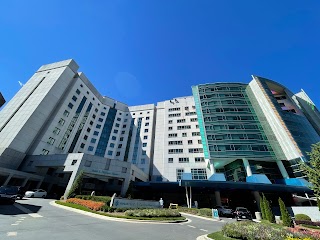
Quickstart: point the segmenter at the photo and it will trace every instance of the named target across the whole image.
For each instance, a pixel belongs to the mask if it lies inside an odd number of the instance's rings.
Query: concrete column
[[[252,172],[249,162],[246,158],[241,159],[243,160],[243,164],[246,171],[247,176],[252,176]]]
[[[64,194],[64,199],[67,199],[68,192],[69,192],[76,177],[78,173],[78,170],[74,170],[76,171],[73,171],[71,175],[65,191]]]
[[[210,168],[211,173],[214,174],[216,173],[216,169],[215,171],[213,160],[209,160]]]
[[[261,211],[260,206],[260,201],[261,197],[258,191],[254,191],[251,193],[253,193],[257,206],[259,210],[260,211]]]
[[[220,191],[215,191],[215,193],[216,205],[222,206],[220,205],[222,205],[221,200],[221,198]]]
[[[130,181],[130,175],[128,175],[124,180],[122,184],[121,191],[121,196],[124,197],[129,187]]]
[[[22,185],[20,186],[25,187],[27,183],[29,180],[29,178],[26,178],[22,184]]]
[[[7,178],[5,182],[4,181],[3,185],[8,185],[9,182],[14,175],[12,172]]]
[[[40,180],[38,183],[36,188],[40,188],[41,184],[42,184],[43,180]]]
[[[281,160],[278,160],[276,161],[279,169],[281,173],[283,178],[286,179],[290,178],[289,177],[289,176]]]

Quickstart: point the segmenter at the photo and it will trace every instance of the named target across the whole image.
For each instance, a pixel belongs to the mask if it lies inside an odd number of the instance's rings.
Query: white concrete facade
[[[187,97],[181,97],[161,102],[158,102],[156,109],[157,109],[157,114],[155,130],[154,155],[153,165],[152,180],[159,181],[176,181],[180,179],[182,173],[192,173],[197,180],[199,176],[198,173],[201,172],[201,178],[206,180],[211,171],[206,168],[197,118],[193,96],[189,96]]]

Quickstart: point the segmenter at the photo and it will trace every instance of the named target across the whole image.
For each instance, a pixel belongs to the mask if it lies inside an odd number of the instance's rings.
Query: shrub
[[[283,228],[275,228],[270,225],[262,224],[263,223],[247,222],[238,222],[234,223],[227,223],[227,224],[223,226],[222,231],[224,235],[230,237],[238,239],[257,240],[282,240],[286,238],[288,236],[294,236],[294,234],[290,233],[290,232]]]
[[[77,204],[83,206],[84,206],[92,210],[93,210],[97,211],[101,209],[105,204],[104,202],[97,202],[89,200],[85,200],[76,198],[71,198],[66,201],[66,202],[71,203]]]
[[[262,219],[266,219],[266,215],[265,204],[265,198],[264,194],[262,194],[262,198],[260,200],[260,207],[262,218]]]
[[[129,210],[125,211],[125,215],[127,216],[140,217],[144,217],[148,218],[155,217],[180,217],[181,215],[177,210],[169,209],[138,209],[136,210]]]
[[[272,211],[271,206],[269,201],[265,198],[265,204],[264,202],[265,211],[266,219],[271,223],[275,223],[275,217]]]
[[[73,197],[78,194],[81,194],[82,184],[84,174],[82,170],[77,177],[75,179],[67,195],[67,198]]]
[[[296,222],[295,220],[296,224],[299,224],[297,225],[302,224],[307,225],[320,227],[320,222],[316,222],[301,220],[296,220]]]
[[[296,214],[295,216],[295,220],[299,220],[298,221],[300,220],[305,221],[311,221],[311,219],[308,215],[304,214]]]
[[[198,209],[198,211],[199,215],[204,216],[206,216],[211,217],[212,215],[212,210],[208,208],[202,208]]]
[[[282,222],[284,226],[291,227],[293,227],[293,222],[290,215],[287,210],[284,203],[281,198],[278,199],[279,203],[281,215]]]
[[[99,202],[103,202],[107,205],[109,206],[111,201],[111,197],[107,196],[98,196],[82,195],[76,195],[75,198],[77,198],[86,200],[90,200]]]

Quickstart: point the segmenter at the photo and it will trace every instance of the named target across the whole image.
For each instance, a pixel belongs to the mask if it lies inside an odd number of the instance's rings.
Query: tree
[[[264,195],[265,194],[262,194],[262,198],[260,200],[260,207],[262,218],[262,219],[266,219],[266,214],[265,205],[266,199]]]
[[[275,217],[272,211],[272,209],[269,201],[264,197],[265,201],[264,199],[264,204],[265,214],[266,220],[267,220],[271,223],[275,223]]]
[[[300,166],[303,171],[304,171],[308,178],[308,181],[312,184],[311,188],[314,192],[317,198],[320,198],[320,170],[319,172],[320,166],[320,142],[317,143],[312,145],[312,150],[308,154],[310,157],[310,161],[307,163],[302,163]]]
[[[67,198],[69,198],[79,194],[81,194],[82,183],[83,179],[84,173],[82,170],[77,177],[75,179],[67,195]]]
[[[280,197],[278,201],[279,203],[280,208],[282,223],[283,225],[289,227],[293,227],[293,222],[289,213],[287,210],[285,205],[281,198]]]
[[[318,197],[317,199],[317,204],[320,212],[320,199]]]

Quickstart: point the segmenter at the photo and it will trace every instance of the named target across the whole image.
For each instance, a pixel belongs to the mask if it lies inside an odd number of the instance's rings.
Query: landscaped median
[[[233,239],[254,240],[316,240],[320,239],[320,232],[303,231],[299,231],[294,228],[289,228],[280,226],[280,225],[263,222],[259,223],[246,221],[242,222],[228,223],[222,227],[222,231],[213,233],[208,235],[209,238],[217,240],[229,240]]]
[[[88,199],[74,198],[70,198],[65,201],[56,201],[57,204],[93,213],[109,217],[113,217],[126,219],[145,220],[151,221],[172,222],[179,222],[186,221],[186,218],[182,216],[177,210],[171,209],[134,209],[114,208],[110,207],[106,204],[106,200],[110,202],[110,197],[85,197]],[[90,200],[94,198],[96,200]]]

